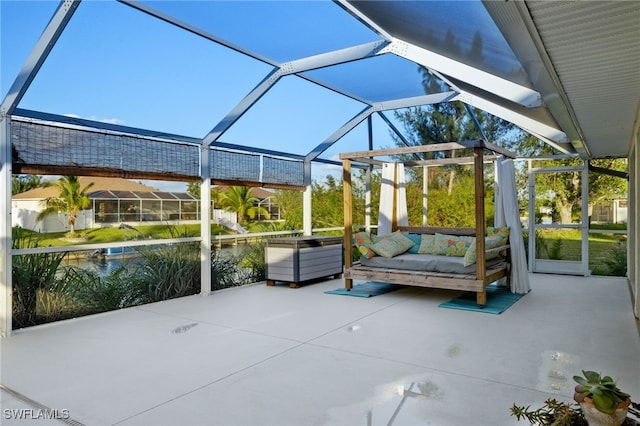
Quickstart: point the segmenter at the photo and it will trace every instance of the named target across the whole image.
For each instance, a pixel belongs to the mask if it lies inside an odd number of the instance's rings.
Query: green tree
[[[187,185],[187,192],[191,194],[196,197],[200,198],[201,192],[201,188],[200,183],[196,182],[188,182]],[[222,192],[218,186],[213,186],[210,191],[211,197],[211,201],[213,202],[214,208],[219,203],[222,195]]]
[[[343,226],[344,222],[344,214],[343,185],[342,180],[338,181],[331,175],[327,175],[324,183],[314,182],[312,185],[312,226],[320,228],[335,227]]]
[[[12,193],[13,195],[31,190],[32,189],[42,186],[42,177],[38,175],[13,175],[12,178]]]
[[[559,217],[560,223],[567,224],[572,222],[572,217],[581,207],[581,173],[577,171],[558,172],[538,174],[536,178],[536,189],[538,204],[548,204]],[[628,183],[625,179],[606,174],[589,171],[588,176],[588,190],[589,204],[592,205],[603,200],[626,196]],[[522,141],[518,150],[520,154],[532,157],[553,155],[558,153],[553,148],[530,135],[525,135],[523,131]],[[583,166],[584,160],[577,158],[561,159],[536,160],[533,167],[540,168],[567,167],[578,167]],[[627,159],[591,159],[592,165],[600,168],[624,172],[628,170]],[[525,188],[527,176],[524,169],[519,175],[519,186]]]
[[[220,201],[220,205],[226,210],[236,212],[240,224],[244,223],[246,219],[253,219],[259,214],[268,219],[269,217],[269,213],[267,209],[262,206],[258,205],[259,199],[251,194],[252,190],[248,187],[238,186],[233,186],[228,188],[222,195]]]
[[[517,146],[518,140],[513,138],[522,134],[513,131],[517,128],[508,122],[478,109],[471,108],[472,116],[466,106],[461,102],[449,102],[407,109],[395,114],[397,118],[403,122],[407,141],[410,146],[428,145],[470,140],[485,139],[497,145],[510,149]],[[474,194],[473,171],[467,167],[459,165],[428,167],[429,195],[428,225],[433,226],[474,226]],[[423,168],[408,168],[406,189],[409,220],[410,225],[420,225],[422,221]],[[491,173],[489,168],[485,176],[485,210],[487,221],[492,221],[493,214]],[[422,67],[421,70],[425,92],[429,93],[445,89],[442,82]],[[472,156],[471,150],[426,153],[422,155],[424,159],[438,159],[448,157]],[[476,54],[482,50],[480,39],[474,39]],[[404,147],[404,142],[396,138],[396,145]]]
[[[196,182],[188,182],[187,185],[186,189],[187,193],[188,193],[196,197],[200,197],[200,190],[201,188],[200,183]]]
[[[275,199],[280,211],[280,216],[285,219],[284,229],[291,230],[298,230],[303,228],[303,196],[302,192],[295,190],[285,190],[281,189],[275,191]]]
[[[78,212],[90,206],[90,200],[87,194],[87,190],[93,186],[93,181],[83,188],[80,187],[80,182],[77,176],[64,176],[53,182],[45,182],[43,186],[47,187],[54,186],[59,189],[59,193],[58,197],[53,197],[43,200],[44,210],[37,216],[37,220],[41,220],[48,215],[54,213],[63,212],[68,213],[68,223],[70,228],[69,235],[75,235],[75,225]]]

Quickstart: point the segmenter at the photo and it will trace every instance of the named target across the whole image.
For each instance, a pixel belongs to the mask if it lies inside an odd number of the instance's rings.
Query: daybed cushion
[[[380,237],[378,241],[371,246],[371,249],[377,254],[386,258],[391,258],[400,254],[404,253],[414,246],[413,241],[403,235],[399,230],[394,233]]]
[[[461,257],[405,253],[392,258],[376,257],[369,259],[361,259],[361,264],[368,267],[376,267],[392,269],[407,270],[429,272],[464,274],[474,274],[476,271],[476,265],[464,266],[464,259]],[[486,262],[487,267],[500,263],[502,259],[494,259]]]

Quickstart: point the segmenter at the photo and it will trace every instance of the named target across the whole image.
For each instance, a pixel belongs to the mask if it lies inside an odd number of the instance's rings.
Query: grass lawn
[[[538,258],[543,259],[549,259],[553,257],[553,249],[554,243],[558,245],[557,240],[561,241],[557,259],[562,260],[577,261],[581,261],[581,231],[578,229],[542,229],[538,232],[549,251],[541,250]],[[589,267],[594,275],[609,275],[609,268],[605,262],[612,259],[616,248],[622,242],[626,243],[626,235],[609,233],[589,233]]]
[[[121,229],[117,227],[97,228],[82,230],[76,233],[79,238],[83,238],[86,240],[82,243],[65,240],[65,232],[41,234],[33,231],[21,229],[21,235],[30,236],[38,241],[39,247],[76,245],[85,243],[87,244],[116,242],[137,239],[164,239],[182,237],[196,237],[200,235],[200,224],[190,224],[177,226],[169,225],[151,225],[135,227],[135,229]],[[227,234],[220,225],[212,224],[212,235]]]

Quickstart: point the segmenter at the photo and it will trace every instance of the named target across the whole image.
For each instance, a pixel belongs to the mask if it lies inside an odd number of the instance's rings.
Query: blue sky
[[[183,31],[122,4],[110,1],[85,1],[81,5],[20,104],[21,108],[61,114],[202,138],[254,87],[268,74],[272,66]],[[280,62],[377,40],[377,36],[330,1],[300,2],[209,2],[213,12],[206,16],[181,4],[181,18],[208,31],[275,61]],[[285,77],[233,126],[220,141],[300,154],[306,154],[342,125],[363,109],[364,105],[296,77]],[[0,5],[1,51],[1,93],[3,98],[58,5],[57,1],[2,1]],[[366,122],[336,144],[322,157],[335,158],[339,152],[367,149]],[[378,118],[374,123],[374,144],[379,147],[393,145],[387,127]],[[152,182],[152,186],[167,190],[184,190],[184,184]],[[314,165],[314,180],[338,170]],[[148,2],[170,13],[176,2]],[[416,75],[415,64],[400,64]]]

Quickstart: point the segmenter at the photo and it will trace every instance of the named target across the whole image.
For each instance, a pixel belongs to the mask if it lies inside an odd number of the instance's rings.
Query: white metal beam
[[[394,133],[402,142],[405,146],[410,146],[409,142],[404,135],[400,132],[389,118],[381,111],[379,111],[378,114]],[[370,150],[373,150],[373,147],[370,143]]]
[[[284,63],[280,67],[282,70],[283,74],[292,74],[330,66],[374,56],[378,54],[389,42],[381,40],[380,41],[372,42],[347,48],[308,57]]]
[[[375,110],[371,107],[367,107],[338,129],[324,141],[310,152],[306,157],[306,161],[312,161],[321,154],[343,136],[354,128]]]
[[[457,92],[442,92],[444,93],[433,94],[382,102],[376,103],[371,106],[366,108],[338,129],[324,141],[310,152],[305,158],[311,161],[320,155],[327,149],[371,114],[377,112],[419,106],[449,101],[457,96]]]
[[[80,0],[74,0],[72,1],[61,1],[53,16],[47,25],[30,54],[15,80],[9,90],[0,107],[0,121],[4,117],[11,114],[24,95],[69,21],[80,4]]]
[[[357,19],[362,22],[367,26],[372,29],[382,37],[390,41],[393,37],[374,21],[370,19],[356,8],[351,5],[348,1],[344,0],[334,0],[336,4],[340,6]]]
[[[243,48],[220,37],[214,35],[186,22],[164,13],[138,1],[130,0],[117,0],[120,2],[147,14],[183,29],[201,37],[253,58],[260,61],[277,67],[278,63],[266,57]]]
[[[204,139],[205,143],[208,145],[215,143],[221,136],[228,129],[246,112],[269,90],[284,76],[364,58],[374,56],[388,43],[382,40],[335,51],[300,59],[282,64],[273,70],[246,96],[214,127]]]
[[[540,92],[544,103],[576,149],[583,157],[588,158],[589,154],[588,148],[583,144],[584,136],[552,62],[542,41],[525,2],[499,2],[483,0],[483,5],[517,56],[520,62],[535,86]]]
[[[12,270],[11,186],[12,170],[11,133],[10,117],[24,95],[69,21],[80,4],[80,0],[61,1],[49,22],[31,52],[0,106],[0,210],[6,213],[0,221],[0,273],[0,337],[9,337],[12,332],[12,313],[13,309],[12,298],[13,291]]]
[[[312,185],[307,185],[303,194],[303,236],[311,236],[313,228],[312,225]]]
[[[218,123],[205,137],[203,141],[207,146],[213,143],[227,130],[253,105],[284,75],[282,69],[274,69]]]
[[[542,106],[542,100],[540,94],[534,90],[457,61],[434,52],[394,38],[391,43],[383,49],[380,53],[392,53],[430,69],[432,69],[460,80],[477,87],[481,87],[485,90],[528,108]]]
[[[200,189],[200,233],[201,237],[200,246],[201,284],[200,294],[207,297],[211,291],[211,229],[211,182],[209,170],[209,163],[210,151],[207,144],[203,143],[200,149],[200,162],[201,166],[200,171],[201,182]]]
[[[459,100],[501,118],[514,124],[526,131],[543,139],[564,153],[570,153],[566,148],[562,147],[562,143],[568,143],[569,141],[565,133],[558,129],[536,120],[525,114],[483,98],[466,92],[462,92],[453,100]]]
[[[378,102],[372,105],[375,111],[386,111],[404,108],[408,108],[439,103],[454,100],[458,93],[454,91],[449,91],[440,93],[424,95],[413,97],[393,100]]]
[[[12,261],[11,194],[11,179],[12,175],[11,158],[10,127],[10,118],[6,116],[4,120],[0,120],[0,211],[5,212],[0,220],[0,333],[0,337],[10,337],[12,329],[12,314],[13,310],[12,306]]]

